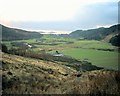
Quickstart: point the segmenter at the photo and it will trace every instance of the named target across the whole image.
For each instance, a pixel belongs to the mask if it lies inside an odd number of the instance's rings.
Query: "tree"
[[[115,36],[110,39],[110,42],[112,45],[120,47],[120,34]]]

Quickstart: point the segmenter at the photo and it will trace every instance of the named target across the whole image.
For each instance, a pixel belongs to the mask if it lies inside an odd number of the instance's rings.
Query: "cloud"
[[[61,30],[70,31],[78,29],[84,29],[93,28],[93,27],[111,25],[117,23],[118,7],[118,3],[117,5],[118,0],[75,0],[2,0],[0,3],[0,14],[1,18],[0,23],[1,21],[4,25],[6,21],[10,23],[12,27],[16,27],[25,29],[38,30]]]
[[[92,4],[91,5],[85,6],[86,7],[82,9],[84,9],[83,12],[84,13],[78,13],[75,18],[75,23],[77,27],[78,25],[78,28],[82,27],[83,28],[90,28],[95,27],[99,25],[104,25],[102,26],[106,25],[110,25],[114,24],[118,22],[117,19],[118,21],[118,3],[114,2],[108,2],[104,3]]]
[[[0,3],[0,16],[4,19],[11,21],[63,21],[72,19],[76,13],[78,13],[78,9],[80,9],[82,8],[82,6],[93,4],[96,4],[102,2],[107,2],[118,1],[116,0],[1,0]],[[79,10],[80,11],[82,10]]]

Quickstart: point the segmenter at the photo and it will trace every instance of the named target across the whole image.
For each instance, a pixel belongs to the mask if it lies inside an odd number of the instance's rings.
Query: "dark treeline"
[[[118,35],[117,35],[114,37],[110,39],[110,43],[115,46],[119,46],[120,48],[120,34]]]

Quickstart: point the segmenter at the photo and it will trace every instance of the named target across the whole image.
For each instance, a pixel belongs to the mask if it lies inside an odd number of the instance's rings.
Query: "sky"
[[[110,26],[118,23],[118,1],[120,0],[0,0],[0,23],[7,26],[17,28],[28,30],[41,31],[51,32],[66,33],[76,30],[95,28],[102,27],[108,27]]]

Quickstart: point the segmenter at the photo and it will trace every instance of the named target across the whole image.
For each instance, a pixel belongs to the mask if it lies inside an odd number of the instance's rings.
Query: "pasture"
[[[93,49],[95,50],[91,49],[77,49],[73,48],[75,49],[64,50],[60,52],[64,54],[72,57],[83,61],[86,60],[90,62],[94,65],[101,67],[103,67],[111,69],[118,69],[118,53],[116,52],[102,51],[97,50]]]
[[[36,39],[24,40],[10,41],[6,41],[2,42],[5,43],[8,47],[10,49],[12,47],[11,42],[24,42],[29,44],[33,46],[34,46],[31,50],[38,53],[43,51],[47,53],[55,52],[56,50],[65,55],[78,59],[83,61],[86,60],[94,65],[111,69],[118,69],[118,54],[120,54],[116,51],[114,51],[114,50],[118,49],[116,47],[111,45],[111,44],[101,41],[91,40],[83,40],[67,38],[51,36],[50,35],[46,35],[41,38]],[[112,51],[108,51],[108,50],[112,50]]]

